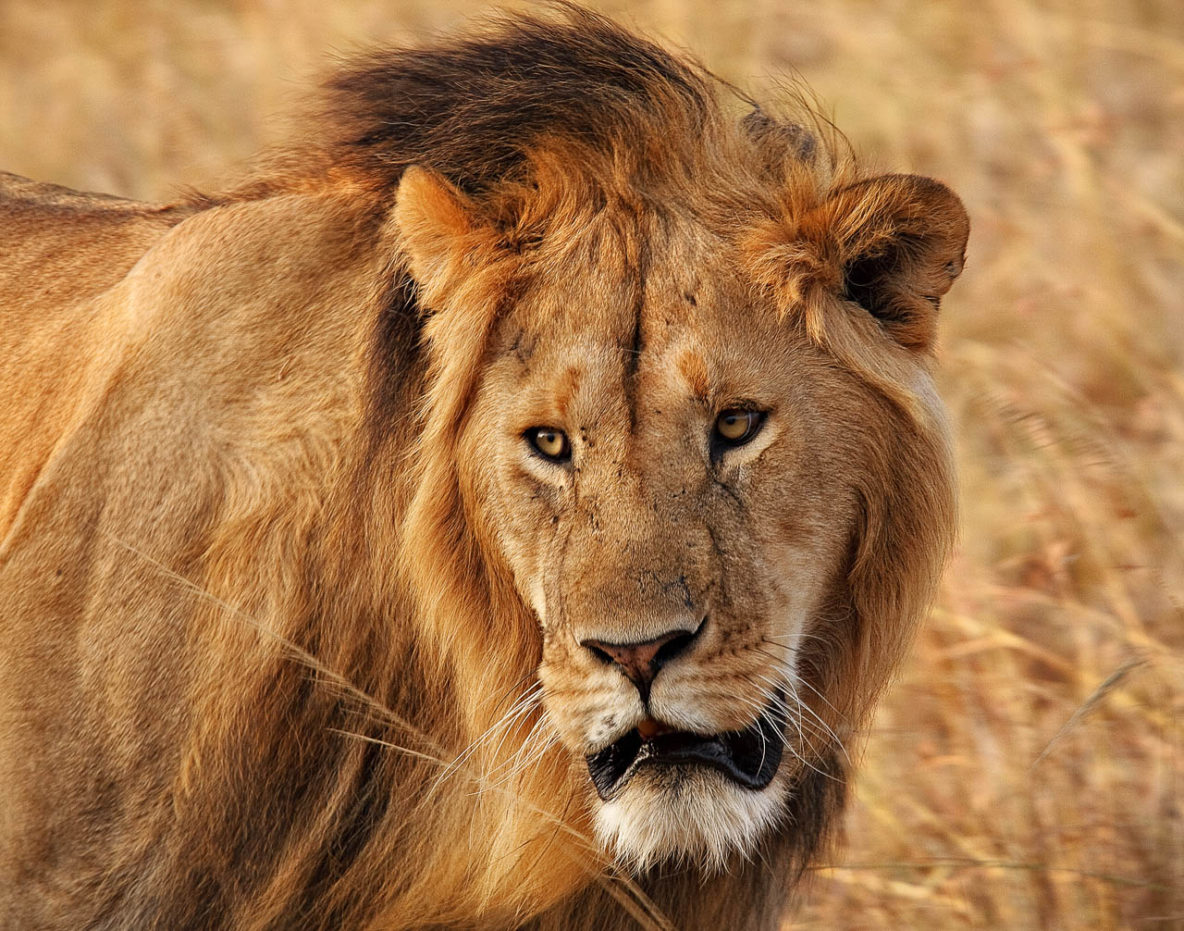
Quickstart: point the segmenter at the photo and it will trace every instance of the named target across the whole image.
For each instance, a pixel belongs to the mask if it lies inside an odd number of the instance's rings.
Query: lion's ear
[[[837,263],[837,281],[841,296],[865,308],[900,345],[919,350],[931,348],[935,337],[939,301],[962,270],[969,229],[968,216],[959,198],[946,186],[931,179],[913,175],[887,175],[864,181],[836,191],[805,218],[799,229],[803,237],[813,242],[830,263]]]
[[[418,286],[421,297],[428,307],[440,307],[454,287],[472,276],[475,268],[496,249],[498,237],[494,227],[482,217],[479,209],[468,196],[435,172],[414,165],[405,169],[398,188],[394,216],[400,245],[408,264],[408,270]]]

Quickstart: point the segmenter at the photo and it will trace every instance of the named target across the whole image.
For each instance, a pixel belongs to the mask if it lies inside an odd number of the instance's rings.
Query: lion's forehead
[[[807,349],[793,328],[782,323],[771,301],[757,293],[741,272],[722,263],[710,273],[653,257],[646,269],[630,278],[618,268],[581,270],[578,280],[541,281],[502,319],[495,358],[507,371],[502,374],[528,400],[565,417],[577,413],[592,424],[622,413],[622,405],[638,408],[628,412],[633,419],[689,401],[710,406],[741,398],[784,379],[787,362]]]
[[[521,327],[538,335],[553,331],[610,337],[619,345],[628,345],[635,337],[639,321],[649,341],[657,338],[666,330],[709,329],[750,307],[753,302],[752,276],[745,270],[744,251],[737,244],[749,222],[739,218],[727,235],[711,229],[696,217],[668,217],[656,224],[652,218],[619,215],[608,221],[609,210],[600,215],[554,231],[537,247],[537,255],[527,263],[523,295],[515,308]]]

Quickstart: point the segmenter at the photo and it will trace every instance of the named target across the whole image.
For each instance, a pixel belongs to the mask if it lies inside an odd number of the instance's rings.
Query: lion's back
[[[49,310],[56,304],[74,304],[105,289],[121,278],[134,263],[159,237],[187,214],[186,208],[161,207],[113,196],[78,192],[56,185],[32,181],[10,173],[0,172],[0,297],[5,308],[6,326],[23,296],[34,290],[38,298],[29,305]],[[13,346],[7,339],[4,348]]]
[[[123,278],[138,259],[188,212],[182,208],[163,208],[115,197],[80,193],[54,185],[35,182],[10,174],[0,172],[0,297],[4,334],[0,346],[0,456],[0,539],[10,524],[44,460],[68,422],[88,363],[102,349],[103,321],[96,319],[96,299]]]

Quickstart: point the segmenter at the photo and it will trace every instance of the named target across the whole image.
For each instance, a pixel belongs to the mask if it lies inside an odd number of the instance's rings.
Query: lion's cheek
[[[540,576],[535,575],[517,583],[524,594],[524,598],[533,611],[541,627],[546,628],[548,617],[544,583]]]

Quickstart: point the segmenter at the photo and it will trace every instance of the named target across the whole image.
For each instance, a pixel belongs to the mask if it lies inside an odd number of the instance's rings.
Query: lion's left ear
[[[479,282],[487,287],[494,283],[485,279],[498,277],[504,254],[496,228],[468,196],[440,175],[430,170],[413,165],[405,170],[398,187],[393,218],[397,228],[400,248],[406,257],[410,274],[417,284],[422,301],[427,309],[438,310],[448,305],[458,290],[470,289]]]
[[[416,299],[423,324],[422,337],[430,355],[433,380],[429,392],[435,416],[429,429],[447,432],[458,422],[465,410],[488,338],[521,259],[505,247],[496,227],[470,197],[435,171],[413,166],[406,168],[397,191],[393,218],[397,247],[416,286]]]
[[[801,220],[798,234],[816,247],[823,264],[830,265],[829,283],[839,289],[841,296],[861,306],[881,323],[886,332],[904,347],[917,350],[930,349],[935,338],[939,300],[962,271],[969,228],[968,216],[960,200],[945,184],[917,175],[885,175],[838,190]]]

